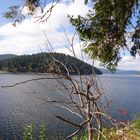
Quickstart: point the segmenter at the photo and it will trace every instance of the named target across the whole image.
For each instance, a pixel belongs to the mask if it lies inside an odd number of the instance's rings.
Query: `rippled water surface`
[[[60,94],[58,90],[59,88],[56,80],[52,80],[48,79],[49,80],[33,81],[25,84],[21,84],[14,87],[6,88],[0,88],[0,138],[6,140],[21,139],[21,133],[23,128],[27,123],[32,122],[37,125],[41,124],[43,122],[47,123],[48,131],[48,135],[60,134],[64,135],[72,131],[72,127],[67,125],[63,123],[59,120],[55,118],[55,115],[62,115],[68,117],[66,118],[71,118],[71,114],[63,109],[58,108],[60,107],[55,107],[52,104],[46,103],[46,100],[53,99],[60,99],[65,100],[65,98]],[[112,114],[116,114],[117,110],[122,109],[127,110],[128,114],[127,118],[131,119],[133,114],[140,112],[140,77],[136,76],[130,76],[108,75],[102,75],[101,78],[103,85],[105,93],[112,101],[111,105],[112,105],[110,109]],[[0,86],[11,85],[19,82],[24,81],[35,78],[44,77],[44,75],[17,74],[0,74]],[[74,116],[75,122],[80,120]]]

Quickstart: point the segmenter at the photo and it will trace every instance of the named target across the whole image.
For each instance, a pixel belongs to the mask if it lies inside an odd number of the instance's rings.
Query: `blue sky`
[[[11,53],[20,55],[23,54],[28,54],[37,53],[41,51],[42,50],[47,52],[50,48],[45,43],[44,31],[45,33],[46,31],[47,37],[52,44],[55,50],[58,52],[69,54],[73,55],[72,54],[66,47],[66,46],[70,48],[71,50],[71,47],[67,40],[63,30],[64,27],[66,31],[69,38],[69,40],[71,40],[73,35],[72,29],[67,18],[67,14],[74,15],[76,15],[75,16],[80,14],[84,16],[88,11],[91,8],[86,5],[84,5],[84,0],[75,0],[75,2],[70,4],[69,5],[64,2],[60,3],[54,8],[51,16],[48,21],[41,24],[38,24],[35,17],[39,15],[41,13],[37,11],[35,16],[22,22],[21,24],[16,27],[12,26],[11,22],[3,18],[2,19],[2,15],[0,15],[0,54],[2,54]],[[122,60],[119,64],[118,68],[123,69],[140,70],[140,58],[138,55],[135,60],[134,58],[130,56],[129,52],[123,50],[122,54],[126,53],[125,54],[125,56],[123,56]],[[4,2],[0,1],[0,13],[7,11],[9,6],[16,5],[21,5],[23,1],[24,0],[5,0]],[[77,57],[81,58],[81,52],[79,46],[79,41],[77,36],[74,41],[74,47]],[[23,13],[27,14],[27,9],[24,9]],[[48,4],[45,8],[46,11],[49,7],[49,5]],[[85,60],[89,60],[87,56],[84,56]],[[131,46],[132,44],[133,43],[128,44]],[[98,61],[96,64],[98,65]],[[67,0],[62,0],[65,1]]]
[[[0,17],[0,25],[5,23],[8,22],[7,20],[2,17],[2,13],[8,10],[8,7],[15,5],[21,5],[23,2],[23,0],[3,0],[5,1],[0,1],[0,14],[1,12]]]

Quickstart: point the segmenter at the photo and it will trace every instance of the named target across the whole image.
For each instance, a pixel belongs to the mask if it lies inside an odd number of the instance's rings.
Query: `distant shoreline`
[[[46,73],[48,72],[41,73],[37,72],[39,73],[35,72],[14,72],[4,71],[0,71],[0,74],[25,74],[38,75],[50,75],[50,74],[54,75],[56,73]],[[131,76],[140,77],[140,74],[128,74],[126,75]],[[100,75],[107,75],[104,73],[102,74]],[[76,74],[69,74],[72,75],[78,75]],[[89,75],[88,73],[87,75]],[[122,73],[121,75],[123,75]],[[97,73],[97,75],[98,75],[98,74]],[[109,75],[110,75],[110,74],[109,73]],[[111,75],[112,75],[112,74],[111,73]]]
[[[40,75],[49,74],[51,73],[40,73],[28,72],[14,72],[4,71],[0,71],[0,74],[35,74]]]
[[[132,74],[129,76],[133,76],[140,77],[140,74]]]
[[[24,74],[37,75],[55,75],[58,73],[43,72],[45,73],[41,72],[43,73],[39,72],[16,72],[4,71],[0,71],[0,74]],[[71,76],[75,76],[79,74],[74,73],[70,73]],[[84,75],[92,75],[90,74],[81,74]],[[104,75],[102,74],[95,74],[98,75]],[[64,74],[65,74],[65,73],[64,72]]]

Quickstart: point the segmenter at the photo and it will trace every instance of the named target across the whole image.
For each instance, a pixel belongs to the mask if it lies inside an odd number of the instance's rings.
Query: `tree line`
[[[39,53],[37,54],[27,55],[17,56],[13,58],[0,61],[0,69],[1,71],[16,72],[25,72],[44,73],[66,73],[66,69],[64,67],[65,65],[68,70],[70,74],[92,74],[93,70],[93,67],[89,64],[82,61],[72,56],[61,53]],[[94,67],[94,70],[96,74],[102,74],[100,70]]]

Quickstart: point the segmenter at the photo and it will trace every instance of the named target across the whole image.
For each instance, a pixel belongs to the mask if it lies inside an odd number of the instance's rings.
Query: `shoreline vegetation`
[[[121,126],[118,126],[120,127],[116,129],[115,127],[105,128],[103,128],[102,137],[102,139],[100,140],[140,140],[140,119],[136,119],[136,120],[130,122],[130,124],[128,121],[128,124],[121,124]],[[49,140],[50,138],[47,134],[47,131],[48,129],[44,123],[39,126],[38,125],[39,129],[38,136],[34,136],[35,133],[34,132],[35,126],[31,123],[26,125],[23,131],[23,140],[32,140],[36,139],[41,140]],[[71,140],[88,140],[87,135],[82,132],[79,134],[74,136]],[[96,132],[94,132],[95,138],[94,136],[94,140],[98,140]],[[51,136],[51,138],[53,140],[54,140],[58,137],[56,136]],[[57,140],[60,139],[59,137]],[[54,137],[56,138],[53,138]]]

